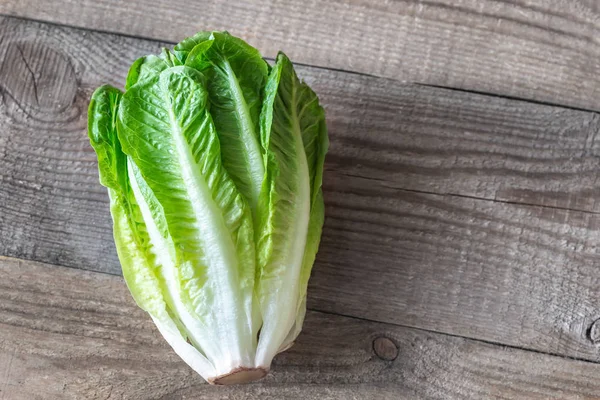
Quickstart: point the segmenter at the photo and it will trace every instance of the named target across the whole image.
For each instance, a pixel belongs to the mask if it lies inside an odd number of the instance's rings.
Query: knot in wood
[[[394,342],[388,338],[384,337],[377,337],[373,342],[373,349],[376,355],[380,358],[387,361],[391,361],[395,359],[398,355],[398,348]]]
[[[19,107],[28,112],[33,110],[48,114],[58,114],[73,104],[78,88],[76,74],[69,60],[63,53],[56,50],[46,43],[43,36],[32,40],[8,42],[4,58],[0,64],[0,81]]]
[[[588,337],[590,341],[594,344],[600,344],[600,318],[593,322],[588,331]]]

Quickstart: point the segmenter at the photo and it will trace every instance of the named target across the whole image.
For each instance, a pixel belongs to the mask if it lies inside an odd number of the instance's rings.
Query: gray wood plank
[[[600,65],[596,62],[600,55],[600,48],[596,39],[600,35],[599,10],[597,0],[552,0],[548,1],[498,0],[428,1],[416,0],[377,2],[361,0],[315,1],[280,0],[239,2],[210,0],[200,2],[185,0],[138,0],[125,2],[114,0],[5,0],[0,3],[0,13],[94,29],[169,41],[178,41],[198,30],[225,29],[248,40],[271,58],[282,49],[294,60],[307,64],[354,71],[406,81],[412,81],[519,97],[598,110]]]
[[[298,70],[316,88],[327,108],[332,147],[326,164],[325,190],[327,213],[323,240],[310,289],[310,308],[407,325],[600,362],[600,351],[585,334],[594,320],[599,318],[600,276],[597,271],[600,216],[594,198],[598,147],[594,140],[598,127],[597,114],[402,83],[387,80],[307,67]],[[127,67],[135,56],[158,50],[160,43],[3,18],[0,28],[0,82],[3,97],[0,112],[0,254],[104,272],[120,273],[112,242],[107,196],[97,181],[96,162],[85,133],[85,111],[92,89],[104,82],[122,85]],[[577,211],[519,204],[515,202],[582,209]]]
[[[597,245],[600,241],[600,215],[539,207],[522,206],[458,197],[417,193],[388,187],[385,182],[347,177],[330,171],[326,187],[326,220],[323,237],[310,285],[309,308],[422,328],[554,353],[600,361],[600,350],[587,338],[587,330],[600,315],[597,300],[600,296],[600,277]]]
[[[94,399],[255,399],[271,398],[302,399],[505,399],[598,399],[600,365],[523,351],[429,332],[315,312],[308,313],[304,330],[294,347],[276,358],[271,374],[260,383],[234,387],[216,387],[207,385],[170,350],[145,313],[136,307],[120,277],[0,257],[0,390],[0,398],[13,400]]]

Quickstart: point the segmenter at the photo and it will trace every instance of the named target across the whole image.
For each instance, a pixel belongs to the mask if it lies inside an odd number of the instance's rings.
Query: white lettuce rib
[[[242,366],[253,366],[252,339],[243,327],[246,317],[241,315],[244,311],[241,298],[236,249],[223,219],[222,214],[213,200],[211,192],[194,159],[190,148],[173,112],[172,107],[168,109],[173,139],[177,153],[182,177],[194,214],[195,230],[202,245],[206,265],[207,285],[211,286],[215,295],[214,304],[206,304],[211,310],[210,314],[218,318],[207,325],[219,342],[221,355],[217,358],[209,357],[215,364],[218,373],[226,373],[235,368]]]
[[[132,160],[128,161],[128,175],[131,186],[142,215],[151,244],[152,253],[155,255],[157,262],[160,266],[160,273],[166,284],[168,290],[164,294],[166,298],[166,303],[171,305],[174,309],[172,310],[179,318],[185,327],[190,340],[206,354],[213,356],[219,354],[216,339],[210,337],[210,332],[205,329],[200,322],[189,313],[180,298],[180,291],[175,264],[173,243],[163,237],[159,231],[149,206],[141,191],[138,181],[142,175],[134,173],[136,168]],[[200,374],[206,378],[214,375],[214,367],[205,356],[187,343],[174,324],[159,323],[153,318],[165,338],[176,351],[175,346],[190,351],[190,346],[197,355],[192,357],[203,359],[194,361],[195,366],[205,365],[202,369],[211,375]],[[186,346],[178,343],[179,341],[183,342]]]
[[[183,337],[176,326],[173,321],[164,322],[152,317],[153,320],[159,331],[175,352],[181,359],[206,380],[214,377],[220,375],[209,361],[194,347],[187,342]]]

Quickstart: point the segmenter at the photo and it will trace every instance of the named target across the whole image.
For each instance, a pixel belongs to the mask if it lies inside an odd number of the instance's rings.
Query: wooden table
[[[600,151],[600,3],[596,0],[439,0],[435,1],[299,0],[256,1],[192,0],[3,0],[0,4],[0,222],[0,400],[77,399],[600,399],[600,212],[599,191]],[[331,140],[325,175],[326,219],[322,243],[309,289],[309,315],[296,346],[276,358],[271,375],[260,383],[238,387],[210,387],[174,355],[144,313],[136,307],[124,284],[112,240],[106,191],[98,183],[96,159],[86,136],[86,109],[92,89],[106,82],[121,87],[130,62],[203,29],[225,29],[248,40],[270,58],[281,48],[298,64],[299,74],[315,88],[326,108]]]

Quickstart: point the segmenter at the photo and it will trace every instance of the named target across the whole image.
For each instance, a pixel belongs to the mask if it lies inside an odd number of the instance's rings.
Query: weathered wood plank
[[[310,308],[472,337],[547,352],[600,361],[600,350],[587,338],[586,331],[600,315],[597,300],[600,296],[597,244],[600,240],[600,215],[539,207],[518,206],[466,198],[415,193],[388,187],[385,182],[354,178],[330,172],[326,187],[326,220],[322,242],[310,287]]]
[[[322,244],[310,290],[310,307],[316,309],[392,322],[600,362],[600,351],[586,336],[586,330],[600,315],[596,299],[600,298],[600,277],[597,271],[600,216],[594,199],[598,145],[593,141],[599,125],[595,114],[446,90],[400,84],[381,79],[303,67],[299,72],[314,85],[327,107],[332,141],[325,181],[327,216]],[[113,245],[106,193],[98,183],[95,158],[85,134],[85,110],[91,90],[103,82],[122,84],[128,63],[137,55],[158,49],[158,43],[4,18],[0,27],[0,81],[3,97],[0,114],[0,254],[105,272],[120,273]],[[533,203],[580,208],[587,212],[509,204],[504,201]],[[527,189],[533,191],[523,199],[513,193]],[[503,201],[487,201],[463,196],[493,197]],[[454,193],[460,196],[442,196],[434,193]]]
[[[88,28],[176,42],[198,30],[224,29],[243,37],[272,57],[280,50],[284,50],[295,60],[302,63],[354,71],[401,80],[419,82],[513,96],[598,110],[598,86],[600,48],[596,39],[600,36],[599,10],[597,1],[552,0],[548,1],[496,0],[428,1],[416,0],[377,2],[359,0],[315,1],[280,0],[240,2],[213,0],[198,2],[183,0],[139,0],[123,2],[116,0],[5,0],[0,3],[0,13]]]
[[[54,399],[249,399],[258,398],[323,399],[450,399],[476,398],[499,399],[591,399],[600,392],[600,365],[522,351],[444,335],[315,312],[308,313],[304,330],[294,347],[276,358],[271,375],[259,383],[241,387],[209,387],[171,351],[144,312],[137,308],[120,277],[0,257],[0,359],[0,398],[13,400]]]

